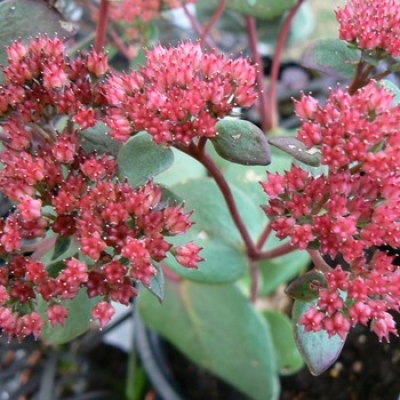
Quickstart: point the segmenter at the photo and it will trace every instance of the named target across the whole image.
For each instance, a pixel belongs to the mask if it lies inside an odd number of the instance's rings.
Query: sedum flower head
[[[398,0],[349,0],[344,8],[339,8],[336,12],[337,19],[340,24],[339,33],[339,38],[350,42],[355,43],[359,49],[372,50],[377,49],[385,51],[393,57],[400,57],[400,4]]]
[[[107,112],[106,122],[111,130],[110,134],[117,140],[125,141],[132,135],[144,129],[151,134],[155,143],[175,143],[187,145],[195,138],[204,137],[214,137],[216,133],[215,126],[218,120],[230,114],[235,106],[248,107],[256,100],[255,85],[256,72],[254,66],[242,58],[231,60],[215,53],[204,54],[199,45],[186,41],[175,48],[165,48],[159,45],[147,51],[147,63],[142,69],[109,80],[104,87],[104,95],[110,106]]]
[[[159,18],[162,11],[165,10],[177,8],[187,3],[193,3],[197,0],[124,0],[116,2],[111,2],[110,14],[110,18],[118,22],[132,23],[135,19],[139,18],[143,21],[147,22]]]
[[[289,238],[294,246],[301,249],[316,249],[334,259],[340,254],[349,268],[345,272],[339,267],[327,274],[328,286],[320,289],[318,305],[307,312],[302,319],[306,331],[326,330],[329,335],[339,334],[343,339],[351,326],[360,323],[365,325],[371,320],[371,329],[387,341],[390,333],[397,333],[393,321],[387,311],[400,309],[400,291],[397,285],[400,275],[400,269],[392,264],[393,258],[378,250],[384,246],[398,248],[400,244],[400,210],[399,206],[400,154],[398,123],[400,119],[400,108],[394,101],[392,93],[375,82],[371,82],[352,96],[340,87],[331,92],[324,106],[310,96],[303,96],[296,104],[296,111],[302,122],[297,136],[308,148],[321,153],[322,172],[318,177],[295,165],[283,175],[268,173],[268,181],[261,183],[269,199],[269,204],[264,208],[279,239]]]
[[[8,48],[9,66],[4,68],[5,84],[1,86],[0,124],[4,132],[3,149],[0,158],[3,167],[0,172],[0,188],[16,205],[15,210],[7,217],[0,220],[0,256],[7,261],[0,270],[0,330],[21,339],[30,334],[39,336],[46,320],[35,311],[39,295],[47,304],[46,315],[51,325],[64,324],[69,312],[63,301],[75,298],[81,290],[86,290],[89,297],[101,296],[101,301],[93,308],[93,316],[103,327],[114,313],[111,301],[127,304],[137,294],[135,283],[140,281],[149,286],[157,271],[155,264],[165,259],[169,251],[174,254],[174,248],[166,237],[185,233],[192,224],[189,213],[184,211],[183,206],[169,205],[162,199],[162,190],[151,181],[140,187],[133,188],[126,182],[117,181],[115,155],[86,150],[81,145],[81,132],[103,120],[102,109],[106,104],[102,95],[107,62],[106,56],[93,51],[74,60],[66,57],[64,43],[56,38],[39,37],[26,45],[18,40]],[[50,272],[40,260],[42,253],[53,247],[57,239],[71,241],[76,247],[76,253],[60,262],[60,270]],[[191,255],[181,260],[183,266],[196,267],[201,258],[197,254],[201,248],[190,242]],[[65,119],[64,128],[59,128],[60,117]],[[177,248],[178,263],[180,253]]]

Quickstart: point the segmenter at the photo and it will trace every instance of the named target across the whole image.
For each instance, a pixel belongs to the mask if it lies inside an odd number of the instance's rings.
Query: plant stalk
[[[270,250],[263,252],[258,252],[256,259],[259,260],[266,260],[281,256],[289,253],[297,249],[297,248],[293,246],[290,242],[287,242]]]
[[[304,0],[298,0],[297,4],[291,9],[285,19],[279,34],[277,44],[276,44],[272,60],[272,61],[269,90],[268,91],[269,100],[268,121],[269,125],[268,130],[273,130],[277,128],[279,122],[278,115],[277,90],[278,78],[282,56],[287,40],[293,20]]]
[[[217,184],[225,200],[233,220],[238,229],[247,249],[247,253],[250,259],[257,259],[258,253],[259,253],[252,240],[245,224],[239,212],[231,190],[221,171],[210,156],[205,151],[200,151],[198,147],[193,144],[188,147],[186,152],[200,162],[206,168]]]
[[[206,39],[214,25],[217,23],[224,11],[228,2],[228,0],[221,0],[213,15],[207,24],[206,24],[200,37],[200,45],[204,45]]]
[[[267,90],[265,82],[262,59],[257,47],[258,41],[255,19],[251,17],[247,16],[245,17],[247,28],[248,38],[253,60],[256,65],[257,70],[257,74],[256,78],[257,82],[259,96],[258,99],[258,109],[260,117],[262,129],[266,134],[271,128],[270,112],[270,108],[269,100],[267,94]]]
[[[94,50],[99,53],[103,51],[104,46],[105,42],[107,27],[109,8],[109,0],[101,0],[99,12],[99,19],[96,31],[96,35],[95,39]]]
[[[332,269],[325,261],[322,257],[320,252],[317,250],[313,250],[309,249],[307,250],[311,257],[313,262],[314,262],[315,269],[316,269],[322,272],[328,272],[332,271]]]

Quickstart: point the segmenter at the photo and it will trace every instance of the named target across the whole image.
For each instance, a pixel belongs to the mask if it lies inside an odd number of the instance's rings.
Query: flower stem
[[[315,269],[316,269],[322,272],[328,272],[332,271],[332,269],[325,261],[318,250],[313,250],[309,249],[307,250],[311,257],[314,263]]]
[[[394,72],[387,70],[385,71],[384,71],[371,77],[371,79],[378,81],[382,79],[383,79]]]
[[[260,272],[259,267],[257,262],[251,260],[250,265],[251,283],[250,300],[253,304],[255,303],[258,297],[260,284],[259,279]]]
[[[203,35],[203,27],[195,17],[190,11],[188,8],[187,4],[184,4],[183,7],[182,7],[186,16],[189,20],[191,24],[193,29],[197,34],[200,38],[204,38],[202,44],[211,49],[215,47],[216,47],[211,41],[209,36],[207,35]]]
[[[213,15],[209,21],[204,28],[202,33],[200,37],[200,44],[203,45],[206,39],[206,38],[215,24],[217,23],[225,9],[227,4],[228,0],[221,0]]]
[[[132,55],[127,47],[116,31],[112,30],[110,30],[109,33],[115,45],[118,49],[124,56],[129,62],[132,61]]]
[[[103,49],[105,42],[107,27],[108,18],[109,4],[109,0],[101,0],[99,12],[99,19],[96,31],[96,34],[94,48],[96,52],[101,52]]]
[[[256,244],[257,249],[259,249],[261,250],[263,246],[268,239],[270,234],[272,231],[271,225],[272,224],[268,223],[261,234]]]
[[[262,128],[264,132],[268,132],[271,128],[270,112],[269,111],[271,107],[268,100],[263,68],[263,63],[259,52],[257,47],[258,41],[255,19],[251,17],[247,16],[245,17],[247,28],[248,38],[253,60],[257,67],[257,81],[259,97],[258,100],[259,104],[258,109],[260,115],[261,123]]]
[[[259,260],[266,260],[281,256],[289,253],[297,249],[289,242],[287,242],[270,250],[263,252],[258,252],[256,259]]]
[[[183,150],[184,152],[187,148],[186,152],[200,162],[207,170],[214,179],[222,194],[225,200],[233,220],[238,229],[246,247],[248,256],[252,259],[256,259],[258,254],[259,253],[252,240],[245,224],[239,213],[234,197],[230,188],[222,173],[212,158],[202,149],[201,150],[195,145],[193,144]]]
[[[352,95],[359,89],[365,86],[369,81],[370,80],[369,75],[373,72],[374,68],[373,66],[367,64],[366,66],[364,62],[360,61],[360,62],[357,67],[356,73],[349,87],[348,92]]]
[[[278,115],[277,92],[277,88],[278,78],[282,55],[284,50],[293,20],[304,0],[298,0],[297,4],[292,8],[285,19],[279,34],[277,44],[276,44],[272,61],[270,80],[270,84],[268,92],[269,98],[269,107],[268,114],[269,130],[275,129],[278,125]]]

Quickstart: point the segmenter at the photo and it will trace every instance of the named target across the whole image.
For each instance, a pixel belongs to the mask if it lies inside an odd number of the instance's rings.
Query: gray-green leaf
[[[91,325],[92,309],[100,300],[98,297],[90,298],[87,295],[86,289],[81,289],[77,296],[71,300],[65,300],[61,301],[61,304],[68,309],[68,316],[65,321],[64,326],[58,324],[53,328],[47,319],[46,312],[48,305],[49,304],[42,299],[40,299],[38,306],[38,311],[47,322],[44,327],[42,332],[41,337],[46,343],[57,345],[69,342],[89,329]]]
[[[235,285],[212,285],[198,284],[186,281],[174,282],[166,280],[164,302],[161,306],[148,292],[141,293],[138,299],[138,306],[141,317],[147,326],[166,338],[171,342],[190,359],[233,385],[254,400],[273,400],[278,398],[279,386],[276,373],[275,353],[268,322],[262,318],[249,301]]]
[[[310,371],[314,375],[319,375],[329,368],[336,360],[341,352],[345,341],[340,336],[336,334],[330,338],[325,330],[323,330],[316,332],[304,332],[304,326],[299,324],[302,315],[306,313],[310,307],[317,304],[317,300],[310,302],[304,302],[296,300],[293,307],[292,316],[292,321],[294,328],[296,344],[301,354]]]
[[[227,118],[220,121],[216,124],[217,135],[212,140],[215,149],[221,157],[232,162],[244,165],[268,165],[271,161],[271,151],[267,140],[262,130],[249,121]]]
[[[302,58],[302,65],[308,68],[322,72],[337,78],[352,78],[356,72],[356,67],[360,60],[360,53],[358,50],[350,48],[347,43],[338,39],[320,39],[313,42],[306,50]]]
[[[118,167],[118,175],[121,181],[127,179],[131,186],[135,187],[145,183],[150,179],[167,169],[174,163],[174,154],[170,148],[155,144],[150,135],[146,133],[141,133],[132,137],[122,146],[117,159]]]
[[[280,137],[272,137],[268,140],[270,144],[291,155],[297,160],[302,162],[308,165],[316,167],[320,165],[321,158],[321,154],[319,150],[313,148],[307,149],[304,143],[295,137]]]
[[[231,9],[242,14],[251,16],[255,17],[259,19],[271,20],[281,15],[296,4],[296,0],[282,0],[278,1],[274,0],[253,0],[249,1],[237,0],[228,0],[227,8]]]

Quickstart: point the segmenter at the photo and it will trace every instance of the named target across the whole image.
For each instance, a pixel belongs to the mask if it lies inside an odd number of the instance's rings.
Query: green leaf
[[[304,46],[304,41],[308,39],[312,35],[315,30],[316,26],[316,17],[320,18],[319,14],[315,12],[314,5],[309,2],[303,2],[292,21],[290,28],[289,36],[286,44],[292,46],[296,44],[300,44],[302,49]],[[275,36],[278,37],[279,33]]]
[[[357,66],[360,60],[360,51],[350,48],[347,43],[338,39],[320,39],[313,42],[306,50],[302,58],[302,64],[307,68],[313,69],[337,78],[352,78],[355,74]]]
[[[277,137],[272,137],[268,140],[270,144],[289,154],[299,161],[308,165],[316,167],[320,165],[321,158],[321,154],[319,150],[314,148],[308,149],[306,148],[305,144],[295,137],[290,136],[288,137],[283,137],[275,136]]]
[[[130,65],[130,69],[135,70],[139,70],[140,67],[145,65],[146,63],[146,53],[144,48],[139,48],[135,57],[131,60]]]
[[[260,184],[261,181],[265,181],[267,178],[265,167],[255,166],[251,166],[247,167],[236,164],[231,164],[224,170],[224,175],[228,182],[241,190],[259,207],[257,215],[267,224],[268,221],[260,206],[267,203],[267,197]]]
[[[238,0],[228,0],[227,8],[231,9],[242,14],[254,17],[259,19],[270,20],[282,15],[285,12],[296,4],[296,0],[282,0],[278,1],[274,0],[252,0],[251,4],[248,1]]]
[[[158,263],[153,262],[154,267],[157,269],[157,274],[152,278],[149,286],[143,285],[146,289],[156,297],[159,301],[161,303],[163,302],[164,294],[164,287],[165,283],[163,271]]]
[[[46,311],[49,304],[40,298],[38,303],[37,310],[42,316],[46,322],[42,332],[41,337],[46,343],[57,345],[69,342],[89,329],[91,325],[92,309],[99,301],[99,297],[91,298],[87,297],[86,289],[81,289],[77,296],[71,300],[65,300],[61,301],[61,305],[65,306],[68,310],[68,316],[65,321],[64,326],[58,324],[53,328],[47,318]]]
[[[151,21],[144,21],[145,23],[143,31],[143,37],[144,35],[148,45],[152,45],[154,43],[159,40],[160,35],[159,24],[158,26],[158,21],[154,20],[149,20]]]
[[[228,181],[230,183],[242,190],[258,207],[261,205],[266,204],[268,199],[259,182],[267,180],[267,176],[266,171],[282,173],[285,169],[289,170],[294,159],[287,154],[274,147],[271,147],[271,163],[267,168],[259,166],[242,166],[237,164],[229,163],[223,160],[224,163],[217,161],[221,166],[225,177]],[[260,207],[258,216],[263,220],[264,213]],[[265,216],[265,223],[268,222]]]
[[[394,96],[393,104],[397,106],[400,102],[400,89],[396,84],[389,80],[385,80],[378,81],[378,85],[386,88],[392,92]]]
[[[141,293],[138,299],[138,307],[141,317],[146,325],[170,341],[188,358],[231,384],[254,400],[270,400],[277,399],[279,391],[279,385],[276,374],[275,353],[270,331],[268,325],[239,289],[233,285],[225,285],[221,286],[198,284],[186,281],[175,282],[167,281],[165,288],[165,296],[163,306],[147,293]]]
[[[281,173],[285,170],[290,169],[293,160],[291,156],[272,146],[272,162],[267,168],[256,166],[247,167],[235,164],[225,162],[221,164],[224,175],[228,182],[241,190],[250,199],[256,207],[258,211],[252,211],[259,220],[259,223],[264,226],[269,222],[260,206],[267,203],[267,197],[259,182],[267,180],[266,170],[275,173]],[[308,252],[297,250],[282,256],[260,262],[261,283],[260,294],[266,295],[275,290],[281,284],[299,275],[308,266],[310,259]],[[274,233],[271,234],[263,250],[271,249],[283,244],[281,240],[277,239]]]
[[[277,366],[279,374],[284,375],[289,375],[294,373],[303,367],[304,363],[295,343],[291,321],[288,316],[280,312],[267,310],[262,313],[267,320],[271,331],[274,346],[277,356]]]
[[[187,180],[199,178],[204,177],[207,175],[206,169],[198,161],[194,159],[190,156],[174,148],[172,148],[174,155],[174,162],[172,166],[163,172],[158,175],[155,179],[156,181],[169,186],[187,181]]]
[[[181,198],[168,187],[165,186],[161,184],[158,185],[162,192],[162,195],[158,207],[166,207],[176,205],[180,205],[184,203],[184,200]]]
[[[118,165],[118,175],[121,181],[127,178],[131,186],[135,187],[145,183],[150,179],[167,169],[174,163],[174,155],[170,148],[158,145],[154,143],[150,135],[146,133],[140,133],[131,138],[122,146],[117,159]]]
[[[223,158],[232,162],[244,165],[268,165],[271,161],[271,153],[269,144],[262,130],[252,123],[248,121],[231,118],[225,118],[217,123],[216,127],[217,135],[211,140],[218,154]]]
[[[95,127],[86,129],[80,133],[81,140],[81,144],[84,150],[89,153],[92,152],[96,152],[100,154],[108,153],[117,156],[122,145],[121,143],[115,140],[107,134],[109,129],[104,123],[98,122]]]
[[[388,70],[392,72],[400,72],[400,63],[398,62],[395,63],[389,66]]]
[[[246,22],[242,15],[233,9],[228,7],[224,11],[216,23],[215,28],[220,34],[221,39],[219,44],[223,46],[224,50],[228,53],[235,49],[237,43],[247,41],[247,33]],[[282,3],[271,0],[270,2],[274,7],[278,7],[276,14],[272,13],[267,15],[263,20],[256,15],[256,28],[258,41],[267,45],[269,49],[274,48],[284,19],[286,10],[294,5],[295,1],[288,0]],[[315,23],[312,10],[307,3],[303,3],[292,22],[287,44],[292,44],[306,39],[313,30]],[[195,10],[196,16],[201,23],[205,24],[213,17],[220,2],[219,0],[198,0],[195,4]],[[226,33],[228,38],[234,35],[235,41],[223,40]],[[253,0],[254,3],[253,7],[257,3]],[[268,23],[264,22],[267,18]]]
[[[70,248],[71,244],[71,237],[64,237],[60,235],[57,238],[54,248],[54,251],[52,257],[52,261],[59,258],[61,256]]]
[[[7,54],[4,46],[11,44],[15,39],[21,38],[26,44],[31,38],[41,34],[47,34],[51,37],[57,33],[59,37],[70,37],[75,31],[72,24],[65,20],[55,7],[51,6],[47,1],[41,0],[5,0],[0,3],[0,40],[1,44],[0,51],[0,65],[7,65]],[[1,79],[3,79],[2,72]]]
[[[260,290],[260,295],[262,296],[267,295],[274,291],[279,285],[283,284],[296,277],[306,269],[310,262],[310,257],[306,251],[296,250],[284,255],[267,260],[260,261],[260,273],[262,280]],[[271,249],[282,244],[283,243],[272,233],[266,245],[266,249]]]
[[[327,286],[327,281],[325,275],[319,271],[313,270],[304,274],[289,284],[285,291],[286,294],[297,300],[307,302],[313,300],[317,298],[319,293],[319,289]]]
[[[299,324],[302,315],[306,313],[310,307],[317,304],[317,300],[309,302],[304,302],[296,300],[293,307],[292,314],[292,319],[295,335],[295,340],[298,348],[302,356],[310,371],[314,375],[319,375],[329,368],[337,359],[341,352],[345,341],[337,334],[329,338],[327,332],[323,330],[316,332],[304,332],[304,326]]]
[[[64,259],[69,258],[73,256],[78,252],[79,244],[75,238],[73,237],[64,238],[57,234],[57,238],[55,243],[55,247],[50,249],[44,255],[40,257],[40,261],[45,265],[48,270],[52,265],[63,261]],[[47,239],[56,234],[51,232],[47,235]],[[55,267],[56,269],[59,267]]]
[[[46,269],[48,273],[51,278],[57,278],[61,271],[65,269],[66,267],[66,265],[64,261],[56,261],[49,264],[46,267]]]
[[[235,281],[245,274],[248,266],[248,260],[243,242],[238,230],[234,224],[221,193],[213,180],[209,178],[204,179],[192,180],[181,184],[175,185],[171,188],[178,196],[185,200],[185,211],[195,210],[191,218],[195,223],[186,234],[168,238],[175,245],[180,245],[192,241],[203,248],[200,255],[206,260],[200,263],[198,270],[184,268],[171,257],[165,263],[181,276],[194,281],[210,283],[226,283]],[[249,231],[255,239],[261,231],[263,222],[260,208],[244,193],[235,187],[231,186],[232,191],[241,215]]]

